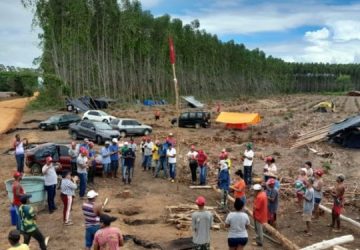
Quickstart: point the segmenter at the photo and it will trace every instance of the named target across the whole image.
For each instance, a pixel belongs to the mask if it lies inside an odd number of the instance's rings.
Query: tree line
[[[180,20],[166,15],[155,17],[148,11],[143,10],[139,1],[119,0],[22,0],[25,7],[34,9],[34,23],[44,30],[40,36],[43,53],[39,59],[42,72],[55,76],[63,81],[64,87],[71,96],[89,95],[106,96],[127,101],[150,98],[171,98],[173,94],[171,69],[169,61],[168,36],[172,37],[175,45],[177,73],[181,95],[191,94],[201,98],[217,98],[234,97],[244,94],[313,92],[318,91],[341,91],[360,87],[360,70],[357,64],[288,63],[268,55],[259,49],[249,50],[242,44],[238,44],[233,41],[223,42],[215,35],[209,33],[201,29],[198,19],[186,25]]]

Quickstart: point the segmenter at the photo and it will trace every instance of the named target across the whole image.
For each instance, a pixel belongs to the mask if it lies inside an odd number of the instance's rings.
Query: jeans
[[[244,180],[247,186],[250,186],[252,183],[252,166],[244,166]]]
[[[50,213],[56,209],[55,203],[56,189],[56,184],[53,185],[45,186],[45,190],[47,191],[47,195],[48,209]]]
[[[143,164],[142,164],[145,171],[147,169],[148,171],[151,167],[152,157],[152,155],[145,155],[144,157]]]
[[[170,177],[171,179],[175,179],[176,175],[176,163],[169,163],[169,171]]]
[[[16,210],[17,220],[16,229],[20,231],[21,231],[21,226],[22,222],[21,221],[21,217],[19,211],[19,207],[14,205],[14,206]]]
[[[123,177],[123,179],[124,183],[128,183],[130,184],[133,177],[134,167],[132,166],[124,166]]]
[[[90,226],[86,228],[85,239],[85,245],[87,248],[91,248],[92,246],[95,234],[100,228],[100,226],[98,225],[93,225],[95,226]]]
[[[164,173],[164,177],[166,178],[168,177],[167,172],[167,162],[166,158],[160,158],[159,161],[159,163],[158,163],[155,175],[155,177],[158,177],[160,170],[163,169]]]
[[[195,161],[190,161],[189,165],[191,172],[192,182],[196,182],[197,180],[197,173],[198,163]]]
[[[31,237],[35,238],[38,241],[40,249],[42,250],[46,250],[47,248],[45,244],[45,239],[41,232],[40,232],[38,228],[35,231],[27,233],[26,232],[22,232],[24,239],[24,244],[29,245]]]
[[[226,190],[222,189],[221,192],[222,190],[221,197],[221,207],[223,208],[227,208],[228,200],[228,192],[229,194],[228,190]]]
[[[255,220],[254,221],[256,236],[256,243],[261,246],[263,245],[263,226],[259,221]]]
[[[119,167],[119,161],[117,160],[112,160],[111,163],[111,172],[115,173],[114,174],[114,176],[117,176],[117,172]]]
[[[207,169],[208,168],[204,166],[200,166],[200,185],[206,185]]]
[[[79,173],[78,175],[80,180],[79,195],[80,197],[84,197],[86,191],[87,181],[87,173]]]
[[[103,171],[105,174],[109,174],[111,169],[110,167],[110,163],[103,163]]]
[[[25,155],[23,154],[16,154],[15,157],[16,158],[17,170],[18,172],[23,173],[24,171],[24,161]]]

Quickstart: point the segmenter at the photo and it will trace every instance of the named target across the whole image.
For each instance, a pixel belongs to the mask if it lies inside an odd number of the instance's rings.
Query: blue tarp
[[[143,104],[146,106],[150,106],[161,105],[165,105],[166,103],[166,101],[164,100],[144,100]]]

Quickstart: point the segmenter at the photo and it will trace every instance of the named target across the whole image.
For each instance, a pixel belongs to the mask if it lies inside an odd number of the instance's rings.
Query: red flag
[[[173,41],[171,37],[169,37],[169,44],[170,62],[171,64],[175,64],[175,51]]]

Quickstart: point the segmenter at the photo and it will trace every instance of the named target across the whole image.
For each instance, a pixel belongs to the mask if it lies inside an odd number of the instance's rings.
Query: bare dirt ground
[[[167,205],[176,205],[182,203],[192,203],[198,195],[205,195],[210,206],[216,206],[220,198],[213,190],[192,190],[188,188],[190,182],[189,171],[185,158],[188,148],[192,144],[206,151],[214,165],[222,148],[227,148],[233,160],[233,171],[241,166],[240,158],[246,142],[253,141],[257,157],[254,163],[255,174],[261,175],[264,163],[259,156],[275,155],[280,176],[295,177],[298,169],[307,160],[313,161],[314,168],[321,167],[324,162],[329,162],[332,168],[325,177],[327,187],[333,186],[335,176],[341,172],[347,176],[346,185],[350,189],[359,184],[360,176],[359,166],[360,155],[358,150],[345,149],[327,142],[323,142],[309,145],[319,151],[335,153],[332,158],[323,158],[310,152],[306,147],[290,150],[290,146],[293,141],[294,134],[309,131],[343,119],[360,112],[359,97],[308,95],[291,95],[258,100],[222,102],[222,111],[251,112],[259,112],[263,121],[257,126],[246,131],[226,130],[223,124],[214,123],[210,129],[176,129],[171,127],[169,120],[175,116],[174,106],[159,106],[162,118],[159,122],[153,121],[153,108],[137,106],[124,110],[111,110],[107,112],[120,117],[134,117],[154,127],[152,138],[163,140],[169,132],[174,132],[179,145],[178,160],[178,183],[171,183],[166,180],[152,178],[149,172],[144,173],[137,161],[134,183],[130,186],[125,186],[117,179],[96,178],[94,187],[100,194],[100,201],[109,196],[111,214],[118,217],[114,225],[119,227],[124,234],[131,235],[153,243],[161,243],[192,235],[190,230],[177,230],[174,225],[165,223]],[[356,241],[343,245],[351,249],[360,248],[360,232],[344,222],[342,233],[334,233],[326,226],[330,220],[330,216],[326,214],[313,224],[313,237],[304,237],[302,232],[305,226],[300,215],[294,212],[298,209],[292,196],[283,196],[280,202],[280,210],[278,214],[278,230],[300,246],[306,246],[324,240],[347,234],[353,234]],[[74,225],[70,227],[62,226],[62,204],[57,196],[58,211],[51,215],[44,211],[39,212],[38,224],[41,230],[50,237],[49,250],[74,250],[83,249],[84,235],[83,218],[80,209],[82,202],[76,199],[72,213]],[[54,131],[33,130],[16,131],[31,142],[49,141],[56,142],[71,142],[66,130]],[[0,224],[0,249],[5,249],[7,245],[6,235],[11,228],[8,209],[10,203],[2,184],[1,191],[0,213],[2,217]],[[15,168],[15,160],[12,155],[1,154],[0,178],[2,182],[10,178]],[[29,120],[44,119],[58,112],[26,112],[17,127],[37,127],[35,123],[23,124]],[[311,107],[322,100],[334,100],[337,107],[337,113],[313,113]],[[212,248],[220,250],[227,249],[227,231],[212,231]],[[359,202],[346,205],[345,215],[355,219],[359,217]],[[8,150],[15,133],[1,135],[0,153]],[[142,225],[128,225],[123,222],[127,218],[144,220]],[[264,249],[282,249],[282,246],[266,240]],[[129,240],[123,249],[146,249]],[[128,188],[131,192],[131,198],[121,198],[121,192]],[[124,215],[123,210],[137,211],[138,213],[130,216]],[[32,240],[30,249],[37,249],[36,241]],[[210,182],[215,184],[215,177],[210,174]],[[249,229],[250,240],[255,233]],[[329,200],[325,200],[324,205],[330,207]],[[249,245],[245,249],[260,249]],[[248,194],[250,207],[252,194]],[[141,139],[136,138],[138,144]],[[214,107],[208,108],[214,111]]]

